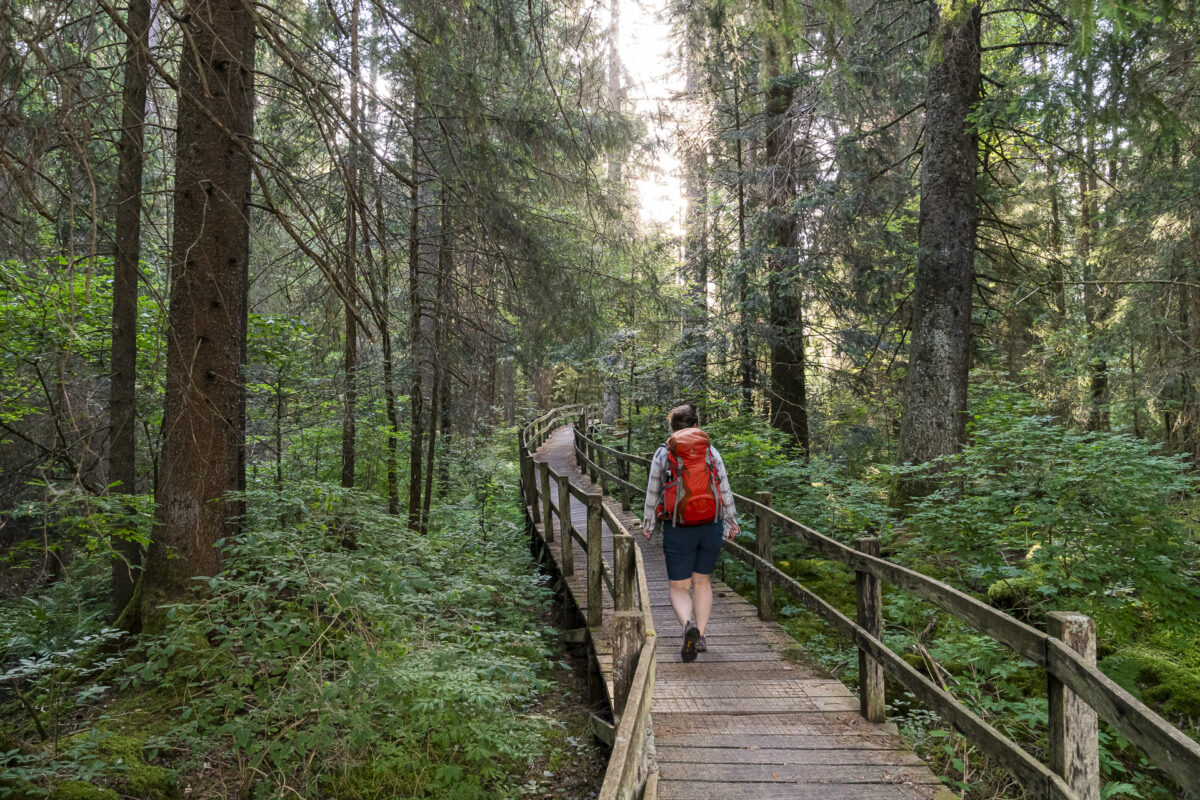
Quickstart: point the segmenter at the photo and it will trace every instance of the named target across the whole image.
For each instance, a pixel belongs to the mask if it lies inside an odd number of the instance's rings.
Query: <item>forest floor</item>
[[[531,763],[525,775],[530,797],[539,800],[593,800],[598,796],[608,762],[608,751],[592,735],[588,720],[592,710],[588,704],[587,651],[580,647],[564,643],[556,659],[559,663],[533,712],[563,722],[562,736],[554,738],[544,756]],[[543,623],[550,624],[548,611]]]

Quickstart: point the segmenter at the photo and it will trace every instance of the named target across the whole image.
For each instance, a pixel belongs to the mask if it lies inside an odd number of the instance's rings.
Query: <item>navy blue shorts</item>
[[[676,526],[669,522],[663,522],[663,548],[669,581],[689,580],[693,573],[711,575],[713,571],[722,546],[724,526],[723,521],[694,526]]]

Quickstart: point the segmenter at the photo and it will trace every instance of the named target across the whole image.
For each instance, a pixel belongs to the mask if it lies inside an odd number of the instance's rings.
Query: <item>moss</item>
[[[119,800],[119,794],[114,789],[103,789],[85,781],[71,781],[59,785],[52,790],[49,795],[50,800]]]
[[[1040,579],[1032,575],[1021,575],[996,581],[989,586],[987,592],[988,600],[995,606],[1001,608],[1026,608],[1036,599],[1038,588],[1043,584]]]
[[[143,800],[177,800],[181,797],[176,774],[173,770],[145,763],[146,733],[132,734],[100,729],[95,732],[96,739],[95,752],[106,764],[105,777],[120,789],[123,796]],[[131,727],[131,721],[146,715],[135,715],[130,718],[122,718],[122,727]],[[84,732],[79,737],[91,736],[92,732]],[[143,726],[137,725],[137,729],[144,730]]]
[[[1101,661],[1100,668],[1120,685],[1152,704],[1165,716],[1176,719],[1188,719],[1194,726],[1200,718],[1200,674],[1180,662],[1178,654],[1163,652],[1143,647],[1131,647],[1119,650]]]

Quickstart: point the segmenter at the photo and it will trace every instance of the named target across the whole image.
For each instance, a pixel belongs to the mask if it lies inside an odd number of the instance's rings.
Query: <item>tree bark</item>
[[[749,294],[750,266],[747,259],[746,240],[745,163],[742,138],[740,72],[735,72],[733,85],[734,101],[736,160],[738,241],[737,255],[736,288],[739,306],[738,323],[738,342],[742,403],[743,409],[748,413],[753,413],[753,393],[756,371],[751,344],[751,330],[753,319],[749,309]]]
[[[409,264],[410,341],[412,384],[410,395],[411,422],[410,431],[410,463],[408,517],[408,528],[415,532],[421,532],[422,451],[424,415],[423,365],[421,355],[422,332],[420,192],[422,173],[419,165],[422,157],[420,135],[420,103],[421,79],[419,69],[416,74],[413,113],[412,158],[412,187],[410,193],[411,215],[410,221]]]
[[[608,90],[611,113],[618,116],[622,111],[623,95],[621,80],[622,67],[619,52],[620,14],[620,0],[609,0],[610,26],[608,36]],[[602,419],[606,425],[614,425],[621,416],[621,376],[615,372],[620,356],[614,353],[600,360],[604,371],[603,386]],[[615,148],[608,156],[608,182],[615,198],[623,196],[623,160],[619,148]]]
[[[922,157],[919,243],[913,300],[913,328],[898,445],[898,463],[920,464],[958,451],[965,436],[966,410],[978,202],[976,192],[977,138],[967,119],[979,96],[981,18],[979,0],[953,0],[935,6],[935,33],[926,100],[925,143]],[[893,502],[900,506],[933,488],[929,476],[912,476],[897,482]]]
[[[687,293],[683,317],[683,351],[679,370],[684,392],[699,407],[703,407],[707,392],[707,310],[708,257],[707,246],[707,150],[702,137],[696,132],[695,141],[685,143],[684,164],[684,190],[686,198],[684,245],[684,268]],[[694,107],[699,107],[703,64],[704,22],[698,9],[690,7],[686,13],[686,92]]]
[[[222,558],[215,542],[238,533],[244,503],[224,496],[245,486],[245,397],[243,369],[246,347],[250,191],[255,27],[249,8],[240,0],[188,0],[182,11],[187,38],[181,63],[174,207],[162,473],[158,489],[155,533],[147,557],[142,601],[143,619],[151,630],[159,624],[154,615],[158,605],[180,596],[198,575],[216,575]]]
[[[149,79],[149,38],[151,11],[149,0],[130,0],[127,19],[128,28],[124,72],[122,115],[116,197],[113,302],[110,402],[109,482],[117,494],[136,494],[136,386],[137,314],[144,151],[144,127]],[[136,571],[142,564],[142,547],[122,537],[114,537],[113,546],[118,555],[113,561],[113,596],[114,614],[120,615],[133,598],[136,581]]]
[[[788,206],[794,195],[794,184],[788,162],[792,126],[788,117],[794,90],[782,80],[786,66],[790,69],[791,54],[777,35],[770,35],[765,43],[764,54],[768,72],[766,92],[767,129],[764,154],[768,176],[767,199],[764,226],[769,250],[767,255],[769,304],[768,319],[771,366],[771,383],[769,397],[769,416],[772,426],[786,433],[807,459],[810,445],[806,392],[803,289],[795,248],[795,218]]]
[[[352,137],[348,147],[348,154],[345,172],[346,198],[346,239],[343,268],[345,332],[344,347],[344,383],[342,440],[341,487],[352,488],[355,484],[356,449],[357,363],[357,328],[355,302],[357,295],[356,253],[357,249],[357,206],[359,199],[358,163],[358,144]],[[350,123],[355,132],[359,129],[359,97],[358,93],[359,59],[358,45],[359,1],[353,0],[350,24]]]

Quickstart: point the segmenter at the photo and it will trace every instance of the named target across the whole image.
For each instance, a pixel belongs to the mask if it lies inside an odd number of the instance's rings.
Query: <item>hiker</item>
[[[687,404],[672,409],[667,418],[673,433],[652,457],[643,516],[643,535],[649,541],[659,522],[663,523],[663,548],[668,575],[670,603],[685,632],[680,656],[684,662],[694,661],[698,652],[707,651],[705,631],[712,610],[713,596],[710,579],[724,539],[731,540],[739,533],[733,496],[722,459],[706,433],[698,427],[698,413],[694,406]]]

